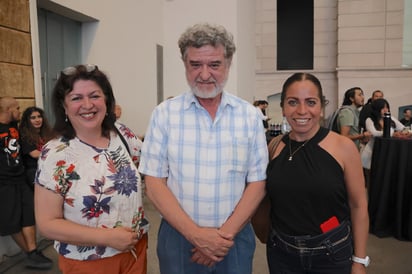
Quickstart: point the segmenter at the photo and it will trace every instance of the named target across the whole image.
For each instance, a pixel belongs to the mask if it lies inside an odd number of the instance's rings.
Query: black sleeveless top
[[[316,235],[321,234],[320,224],[327,220],[332,216],[336,216],[340,222],[349,219],[350,215],[343,171],[339,164],[331,155],[317,144],[324,139],[330,130],[321,127],[314,137],[310,140],[293,155],[293,159],[289,161],[290,152],[289,145],[289,135],[285,135],[281,140],[286,144],[278,156],[269,163],[267,170],[267,183],[266,188],[271,201],[271,222],[274,229],[285,234],[296,236],[305,235]],[[291,151],[293,152],[304,143],[291,140]]]

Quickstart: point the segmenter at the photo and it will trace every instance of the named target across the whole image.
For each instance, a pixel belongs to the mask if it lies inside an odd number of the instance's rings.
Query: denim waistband
[[[307,235],[301,236],[292,236],[281,233],[276,231],[272,229],[271,234],[271,238],[274,239],[275,238],[287,247],[301,251],[302,250],[318,250],[329,249],[342,243],[346,241],[351,238],[351,228],[350,221],[344,221],[336,228],[326,233],[314,236]]]

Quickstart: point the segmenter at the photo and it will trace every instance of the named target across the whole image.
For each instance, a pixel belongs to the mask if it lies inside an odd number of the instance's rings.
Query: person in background
[[[21,141],[22,155],[26,173],[27,182],[34,191],[34,181],[35,173],[37,169],[37,162],[41,152],[42,147],[47,141],[51,139],[52,135],[52,130],[48,123],[44,113],[43,109],[33,106],[34,107],[29,107],[23,112],[21,120],[19,126],[19,130],[21,137]]]
[[[121,117],[122,113],[122,109],[120,105],[118,104],[116,104],[115,107],[114,111],[116,120],[119,120]]]
[[[223,90],[228,77],[230,67],[235,48],[233,37],[224,27],[207,24],[199,24],[188,28],[181,36],[178,42],[190,91],[163,102],[154,109],[144,141],[139,171],[144,174],[148,197],[159,211],[162,217],[158,235],[157,252],[161,273],[168,274],[216,273],[235,274],[252,273],[252,261],[256,243],[253,229],[250,223],[250,218],[265,194],[265,172],[268,160],[268,153],[262,121],[253,105]]]
[[[268,106],[268,102],[265,100],[257,100],[256,103],[256,107],[261,118],[262,119],[264,128],[267,130],[269,126],[268,125],[268,121],[271,119],[266,116],[266,110]]]
[[[321,115],[325,104],[320,81],[313,75],[308,73],[295,73],[285,81],[281,94],[281,109],[291,127],[291,131],[283,136],[267,168],[267,183],[266,187],[271,206],[271,221],[272,229],[267,244],[267,258],[271,274],[292,273],[326,273],[343,274],[366,273],[365,267],[370,262],[366,252],[369,224],[366,194],[360,156],[354,143],[341,135],[320,126]]]
[[[409,108],[407,108],[403,110],[403,117],[400,121],[404,126],[411,127],[412,121],[412,110]]]
[[[373,150],[374,141],[374,137],[379,137],[383,136],[384,119],[383,119],[384,113],[390,112],[390,107],[388,101],[382,98],[374,100],[371,104],[372,108],[371,116],[366,119],[366,129],[371,133],[373,138],[369,140],[361,154],[362,156],[362,163],[364,168],[370,171],[372,154]],[[396,137],[405,137],[410,136],[410,132],[402,132],[405,127],[399,120],[398,121],[395,117],[391,116],[391,130],[390,135]]]
[[[362,89],[358,87],[354,87],[347,90],[344,95],[344,99],[342,105],[343,106],[339,112],[337,118],[337,124],[340,134],[349,138],[354,141],[359,150],[361,142],[366,143],[369,139],[370,133],[366,131],[361,132],[359,125],[359,109],[364,103],[364,97]]]
[[[384,95],[382,91],[380,90],[376,90],[372,92],[372,97],[368,99],[367,103],[364,105],[360,111],[359,116],[359,129],[365,131],[366,129],[366,119],[371,116],[372,112],[372,108],[371,104],[374,100],[379,99],[384,97]]]
[[[115,129],[114,99],[112,87],[106,75],[95,65],[78,65],[66,68],[61,72],[52,93],[52,105],[56,119],[53,129],[56,136],[43,146],[35,179],[35,210],[38,227],[42,234],[55,241],[55,248],[59,254],[59,268],[64,273],[147,273],[147,236],[148,222],[144,218],[141,179],[136,167],[140,157],[140,143],[129,127]]]
[[[114,108],[114,112],[116,121],[115,124],[117,128],[123,127],[127,128],[120,120],[120,119],[122,115],[122,107],[118,104],[116,104]],[[144,140],[144,135],[140,135],[142,136],[137,136],[139,142]],[[141,147],[141,146],[142,145],[138,146]]]
[[[115,118],[116,119],[115,124],[116,128],[122,131],[128,131],[128,127],[120,121],[120,119],[122,115],[122,108],[119,104],[115,104],[114,110]],[[137,140],[137,144],[136,144],[139,148],[142,147],[142,141],[144,137],[145,136],[137,136],[136,134]],[[138,168],[138,164],[137,162],[137,166]],[[122,137],[121,135],[118,136]],[[143,186],[144,188],[144,185]]]
[[[33,192],[26,182],[25,171],[21,155],[20,136],[17,124],[20,118],[20,109],[18,101],[12,97],[0,97],[0,199],[0,205],[1,209],[0,220],[0,236],[5,236],[10,235],[19,247],[27,254],[25,265],[30,268],[43,269],[50,269],[53,263],[50,259],[43,255],[41,251],[37,249],[36,231],[33,198]]]

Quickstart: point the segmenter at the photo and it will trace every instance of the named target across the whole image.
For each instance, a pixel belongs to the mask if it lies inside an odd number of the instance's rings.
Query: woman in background
[[[372,111],[371,116],[366,119],[365,124],[367,131],[371,132],[372,137],[379,137],[383,136],[383,132],[384,122],[383,118],[385,113],[390,112],[390,107],[388,102],[386,99],[380,98],[372,101],[371,106]],[[373,149],[374,142],[374,138],[371,138],[365,147],[361,154],[363,167],[369,171],[371,166],[371,161]],[[394,137],[406,137],[411,135],[408,131],[402,131],[405,127],[399,120],[392,116],[391,117],[391,126],[390,135]]]
[[[37,162],[40,155],[41,150],[44,144],[51,139],[52,135],[52,131],[49,125],[42,109],[34,106],[33,107],[29,107],[23,112],[19,127],[19,131],[21,136],[21,142],[23,161],[24,163],[27,181],[32,190],[34,190],[34,180],[35,174],[37,167]]]
[[[284,135],[276,150],[267,168],[267,192],[271,205],[271,233],[267,242],[267,258],[271,274],[291,273],[298,274],[320,273],[349,274],[366,274],[365,267],[370,263],[366,252],[369,224],[365,186],[360,156],[356,146],[350,139],[320,126],[325,101],[319,80],[310,73],[296,73],[289,77],[284,84],[281,95],[281,105],[283,114],[291,127],[290,133]]]
[[[148,222],[144,218],[141,177],[136,167],[139,161],[142,142],[126,126],[116,129],[114,109],[115,101],[111,85],[106,75],[94,65],[80,65],[73,67],[68,67],[62,71],[53,91],[52,102],[56,120],[54,127],[56,137],[48,142],[42,149],[35,181],[35,209],[37,224],[41,233],[48,238],[55,240],[55,248],[59,254],[59,268],[64,273],[121,273],[146,274],[147,268]]]

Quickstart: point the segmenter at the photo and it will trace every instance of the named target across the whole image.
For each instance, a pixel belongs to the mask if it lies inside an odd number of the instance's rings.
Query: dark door
[[[40,8],[38,12],[39,40],[40,50],[40,56],[42,79],[42,92],[44,108],[47,117],[52,126],[54,122],[53,113],[51,107],[51,94],[56,81],[62,69],[68,66],[79,64],[81,60],[81,23],[51,12]]]

